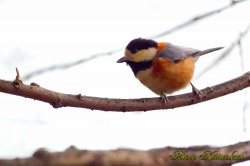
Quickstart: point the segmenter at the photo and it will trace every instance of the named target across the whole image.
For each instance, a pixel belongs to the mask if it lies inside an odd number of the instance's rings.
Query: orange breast
[[[162,84],[165,86],[159,85],[161,86],[155,85],[154,91],[157,91],[157,93],[171,93],[175,91],[179,90],[187,86],[191,80],[193,76],[194,70],[194,62],[192,57],[189,57],[177,63],[172,62],[162,58],[153,61],[153,67],[152,74],[154,78],[158,84]],[[159,87],[161,88],[156,88]]]
[[[193,77],[194,69],[194,62],[192,57],[189,57],[177,63],[172,62],[162,58],[157,59],[153,61],[153,67],[149,68],[149,69],[138,72],[136,76],[140,81],[143,84],[147,87],[154,92],[159,95],[163,93],[169,94],[181,89],[187,86],[192,78]]]

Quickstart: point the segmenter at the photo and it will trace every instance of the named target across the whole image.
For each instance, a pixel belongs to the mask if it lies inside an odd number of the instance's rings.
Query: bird
[[[176,45],[168,42],[157,42],[151,39],[137,38],[129,42],[125,49],[125,55],[116,62],[121,63],[125,62],[132,70],[135,76],[141,83],[152,91],[156,94],[160,96],[162,102],[166,103],[168,100],[166,94],[171,94],[186,87],[190,84],[192,87],[193,94],[197,95],[201,99],[203,94],[193,85],[191,81],[193,77],[195,69],[195,64],[200,56],[222,49],[224,47],[217,47],[204,50],[195,49]]]

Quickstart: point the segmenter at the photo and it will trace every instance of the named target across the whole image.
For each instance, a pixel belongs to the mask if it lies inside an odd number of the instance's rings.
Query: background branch
[[[197,22],[214,15],[219,13],[223,11],[232,7],[233,7],[241,2],[248,1],[246,0],[241,0],[239,1],[233,1],[227,5],[222,7],[205,13],[197,16],[186,21],[172,28],[161,33],[151,37],[152,38],[157,38],[162,37],[166,35],[170,35],[169,34],[181,29],[190,25],[192,25],[192,24]]]
[[[97,58],[99,57],[108,56],[112,55],[120,51],[122,51],[123,48],[118,48],[120,49],[117,49],[105,52],[99,53],[94,54],[87,57],[88,58],[83,58],[75,61],[61,64],[57,64],[39,69],[38,69],[27,74],[23,76],[23,81],[28,80],[33,77],[36,76],[41,75],[41,74],[55,70],[59,70],[66,69],[73,67]],[[233,1],[225,6],[222,7],[218,9],[213,10],[197,16],[186,21],[178,25],[154,36],[148,37],[153,39],[165,36],[166,35],[168,35],[176,31],[193,24],[204,19],[219,13],[225,10],[233,7],[242,2],[246,1],[248,0],[242,0],[238,1]]]
[[[0,80],[0,92],[2,92],[42,101],[49,103],[55,108],[66,107],[66,106],[92,109],[107,111],[121,111],[125,112],[130,111],[144,111],[153,110],[174,108],[179,107],[190,105],[202,102],[226,95],[248,87],[250,86],[250,72],[248,72],[243,75],[239,77],[223,83],[210,87],[201,90],[203,96],[202,100],[201,100],[191,93],[183,94],[184,95],[169,96],[166,104],[161,102],[160,98],[153,98],[131,99],[113,99],[93,97],[78,95],[73,95],[60,93],[48,90],[41,87],[35,83],[31,83],[31,85],[27,85],[23,84],[21,80],[18,81],[19,75],[14,82],[2,80]],[[17,69],[17,76],[19,73]]]
[[[95,59],[99,57],[108,56],[112,55],[122,50],[122,48],[118,49],[117,49],[105,52],[99,53],[94,54],[89,56],[88,58],[84,58],[71,62],[60,64],[58,64],[42,68],[29,73],[23,76],[23,80],[28,80],[33,77],[48,72],[55,70],[59,70],[66,69],[76,66],[89,61]]]
[[[232,145],[221,147],[200,146],[185,148],[181,148],[167,147],[159,149],[154,149],[146,151],[142,151],[127,149],[121,149],[106,151],[97,151],[79,150],[74,147],[71,147],[63,152],[51,153],[45,150],[41,149],[34,153],[32,157],[23,159],[5,160],[0,160],[0,165],[11,166],[45,166],[66,166],[103,166],[107,165],[112,166],[139,166],[137,165],[144,166],[187,166],[185,165],[194,166],[222,166],[229,165],[245,161],[250,159],[250,140],[245,142],[239,143]],[[215,160],[216,155],[215,154],[222,155],[234,156],[234,160],[227,160],[219,159]],[[185,159],[184,153],[191,156],[193,156]],[[206,155],[206,151],[214,154],[214,155],[214,158],[212,154]],[[179,157],[175,156],[179,152]],[[196,159],[193,157],[196,156]]]
[[[238,46],[241,41],[248,33],[250,29],[250,23],[243,32],[239,34],[239,35],[236,40],[232,42],[230,46],[226,47],[226,49],[224,49],[224,52],[214,60],[205,68],[198,74],[197,75],[195,79],[199,79],[200,77],[208,71],[214,66],[215,66],[220,63],[223,59],[227,57],[232,50],[237,46]],[[241,65],[243,65],[242,62]],[[240,57],[239,59],[241,60]]]

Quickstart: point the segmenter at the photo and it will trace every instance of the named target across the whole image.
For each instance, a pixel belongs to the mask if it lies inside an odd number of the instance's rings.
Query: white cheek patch
[[[146,61],[151,60],[156,56],[157,50],[156,48],[147,48],[149,49],[144,49],[139,51],[133,55],[131,57],[132,60],[136,62]]]

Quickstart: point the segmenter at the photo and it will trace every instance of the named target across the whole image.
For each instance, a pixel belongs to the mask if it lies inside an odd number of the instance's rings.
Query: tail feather
[[[200,51],[193,55],[193,57],[198,57],[209,53],[215,51],[219,50],[225,47],[217,47],[215,48],[208,49],[201,51]]]

